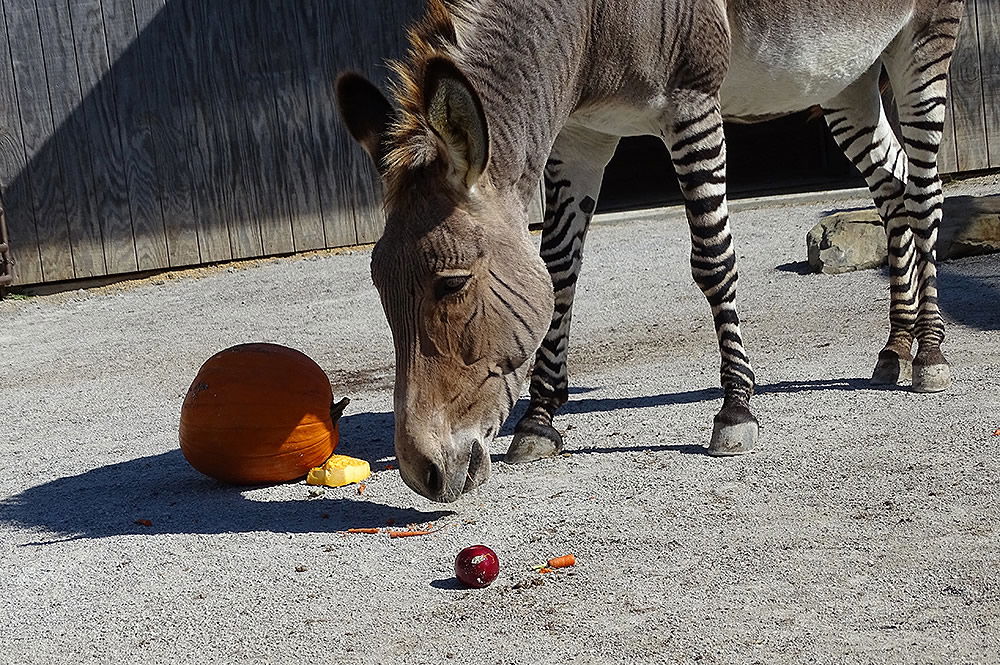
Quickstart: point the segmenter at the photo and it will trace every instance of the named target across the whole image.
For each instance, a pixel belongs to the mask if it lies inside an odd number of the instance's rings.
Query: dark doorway
[[[732,198],[815,190],[864,186],[861,177],[832,140],[822,118],[812,117],[808,110],[785,117],[754,125],[730,124],[726,126],[729,192]],[[661,140],[654,136],[624,138],[606,172],[599,205],[600,212],[654,207],[680,202],[680,195],[668,154]]]

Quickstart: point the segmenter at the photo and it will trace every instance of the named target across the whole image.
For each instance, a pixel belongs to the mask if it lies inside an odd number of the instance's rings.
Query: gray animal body
[[[486,447],[499,431],[530,368],[530,403],[506,456],[509,462],[527,461],[559,452],[563,443],[551,420],[567,397],[566,361],[573,300],[587,234],[605,167],[622,135],[660,135],[669,150],[686,204],[692,243],[691,270],[711,309],[719,341],[723,403],[716,417],[709,452],[720,455],[748,453],[757,443],[758,425],[749,408],[755,380],[741,334],[736,302],[737,270],[726,200],[724,118],[748,123],[821,104],[834,137],[867,181],[886,227],[890,261],[890,334],[872,372],[874,383],[898,383],[911,374],[914,391],[939,391],[949,386],[950,369],[940,349],[945,330],[937,306],[935,246],[943,199],[935,162],[943,128],[948,68],[963,8],[962,0],[626,0],[430,1],[427,17],[411,31],[411,53],[399,66],[394,106],[357,74],[341,76],[337,95],[347,127],[376,160],[387,183],[387,228],[373,255],[372,272],[392,330],[396,352],[395,443],[403,479],[421,495],[448,502],[484,481],[491,469]],[[540,255],[535,253],[526,228],[527,205],[542,174],[546,184],[546,210]],[[884,66],[896,95],[902,140],[894,136],[882,106],[878,79]]]

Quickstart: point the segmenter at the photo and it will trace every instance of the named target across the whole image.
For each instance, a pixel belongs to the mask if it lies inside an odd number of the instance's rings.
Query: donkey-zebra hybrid
[[[517,425],[506,460],[519,463],[561,451],[562,438],[552,425],[553,414],[567,401],[566,359],[573,300],[585,238],[605,169],[621,136],[652,134],[666,142],[685,200],[692,244],[691,271],[711,306],[721,354],[722,407],[715,419],[709,451],[723,456],[752,450],[759,427],[748,406],[755,379],[741,335],[736,305],[737,270],[727,211],[723,119],[751,122],[821,105],[835,139],[867,181],[887,231],[891,293],[889,337],[875,364],[873,383],[897,383],[911,370],[914,391],[940,391],[950,383],[949,367],[939,347],[945,334],[937,305],[935,247],[943,199],[935,161],[943,128],[949,65],[964,0],[429,0],[426,16],[410,30],[410,52],[395,68],[394,107],[368,80],[350,72],[339,77],[336,94],[346,126],[376,162],[386,185],[386,228],[372,256],[372,272],[396,346],[395,445],[402,477],[411,488],[434,501],[452,501],[483,482],[490,473],[489,446],[509,413],[531,366],[529,409]],[[540,256],[528,235],[527,207],[544,173],[547,197]],[[896,94],[902,146],[886,119],[878,88],[883,67]]]

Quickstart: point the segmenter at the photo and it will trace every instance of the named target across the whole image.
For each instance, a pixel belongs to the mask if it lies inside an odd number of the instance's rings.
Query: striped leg
[[[724,390],[723,406],[716,416],[709,452],[719,455],[741,454],[754,449],[758,435],[758,423],[748,407],[754,386],[754,376],[742,339],[736,305],[737,270],[735,249],[730,231],[726,192],[726,151],[722,120],[717,97],[691,92],[680,98],[674,111],[674,116],[664,135],[686,204],[692,244],[691,263],[693,277],[708,301],[713,315],[721,357],[721,383]]]
[[[840,147],[866,180],[887,232],[891,299],[889,315],[890,329],[888,341],[878,356],[871,383],[894,385],[909,378],[914,324],[917,317],[917,304],[911,293],[914,269],[914,246],[904,199],[908,171],[907,158],[894,134],[883,108],[878,81],[882,65],[879,61],[867,74],[825,105],[824,113],[832,134]]]
[[[594,211],[605,167],[613,155],[619,138],[568,125],[557,138],[545,170],[546,208],[540,251],[551,276],[555,293],[555,306],[550,327],[536,355],[530,383],[530,403],[527,411],[516,426],[515,435],[506,456],[507,463],[521,463],[556,454],[562,450],[562,438],[552,425],[553,414],[568,400],[568,380],[566,363],[574,293],[581,267],[585,237]]]
[[[908,160],[908,171],[904,194],[905,214],[912,237],[913,246],[910,272],[905,297],[917,305],[913,332],[919,346],[913,361],[913,390],[920,392],[937,392],[947,388],[951,381],[950,368],[940,348],[944,338],[944,324],[938,307],[936,279],[936,245],[944,198],[937,168],[938,149],[943,135],[949,64],[954,47],[963,6],[961,2],[941,2],[933,19],[903,44],[896,43],[885,59],[890,80],[897,93],[902,141]]]

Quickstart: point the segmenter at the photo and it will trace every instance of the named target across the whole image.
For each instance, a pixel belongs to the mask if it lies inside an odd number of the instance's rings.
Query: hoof
[[[712,436],[708,450],[708,454],[715,456],[732,456],[744,454],[754,451],[757,445],[759,430],[758,422],[744,402],[731,402],[728,398],[722,409],[715,418]]]
[[[914,363],[912,374],[912,387],[913,391],[923,393],[930,393],[944,391],[950,386],[951,382],[950,366],[946,363],[923,365]]]
[[[883,351],[879,356],[871,378],[871,385],[897,385],[901,382],[906,382],[910,377],[912,369],[911,359],[899,357],[896,353]]]
[[[505,462],[509,464],[517,464],[534,461],[559,454],[563,448],[563,438],[551,425],[529,421],[520,423],[505,457]]]
[[[726,424],[715,421],[711,440],[707,453],[713,456],[733,456],[746,454],[754,451],[757,445],[759,430],[759,424],[755,421],[733,424]]]

